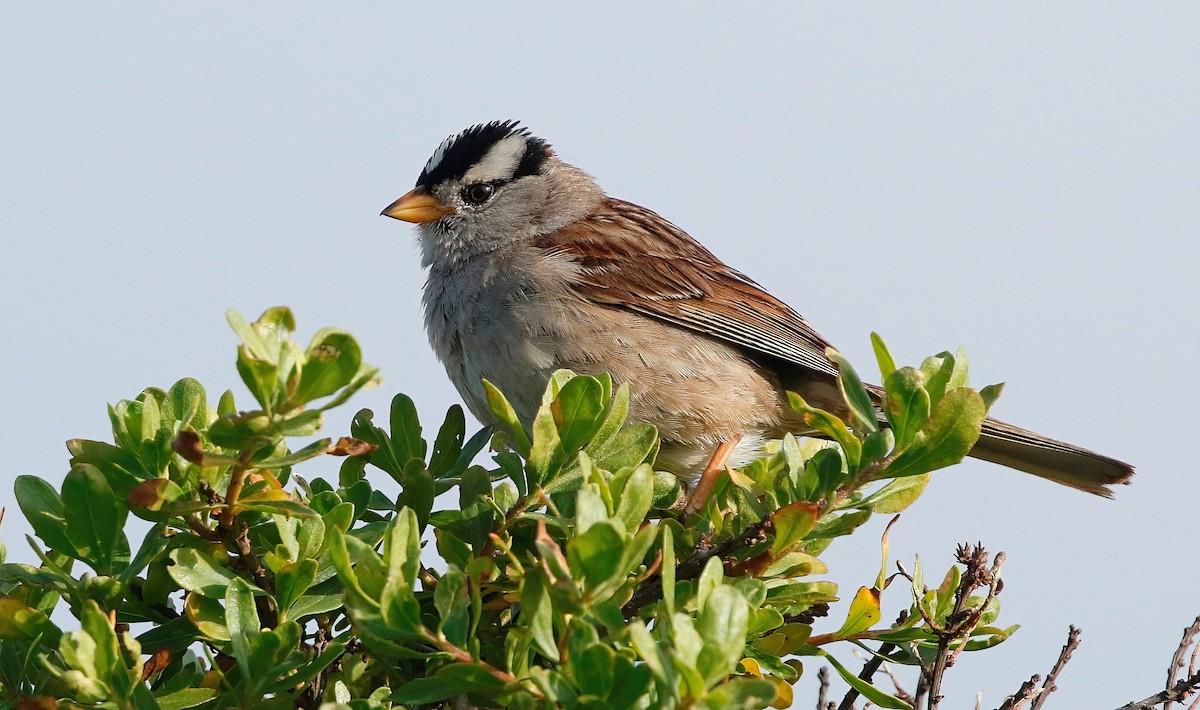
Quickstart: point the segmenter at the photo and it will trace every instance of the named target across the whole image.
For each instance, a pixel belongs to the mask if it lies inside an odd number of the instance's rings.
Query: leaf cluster
[[[847,418],[791,398],[818,439],[774,441],[763,458],[722,478],[696,514],[683,513],[686,493],[676,477],[653,468],[660,440],[652,426],[628,421],[630,391],[604,375],[553,374],[533,422],[520,421],[502,392],[485,382],[497,428],[469,436],[462,408],[452,407],[432,437],[426,439],[413,402],[402,394],[393,398],[385,428],[368,409],[356,414],[348,437],[295,443],[319,432],[323,413],[378,379],[351,335],[335,329],[320,330],[305,349],[294,342],[291,311],[274,307],[252,323],[232,313],[230,321],[241,340],[236,367],[256,405],[240,412],[227,391],[211,409],[199,382],[184,380],[112,406],[113,442],[70,441],[71,468],[60,490],[32,475],[17,480],[16,497],[39,540],[30,539],[42,565],[0,564],[0,702],[39,698],[85,706],[127,708],[310,707],[388,708],[439,705],[461,698],[483,707],[787,707],[811,657],[826,659],[860,692],[882,708],[908,705],[856,677],[828,649],[885,643],[890,661],[921,665],[945,643],[959,567],[931,590],[918,563],[909,580],[913,606],[900,622],[880,627],[880,597],[889,584],[886,536],[880,575],[852,596],[843,621],[824,622],[840,595],[821,556],[834,539],[855,533],[874,513],[897,514],[919,498],[931,471],[959,462],[974,443],[997,388],[970,389],[965,354],[941,353],[917,367],[897,368],[880,339],[874,338],[884,391],[869,391],[837,352]],[[984,608],[950,640],[963,650],[986,649],[1013,631],[992,626],[999,608],[993,596],[963,601]],[[130,513],[153,526],[135,550],[125,534]],[[50,616],[63,604],[80,626],[65,632]],[[292,470],[300,464],[329,471],[305,481]],[[375,486],[382,475],[400,486],[391,497]]]

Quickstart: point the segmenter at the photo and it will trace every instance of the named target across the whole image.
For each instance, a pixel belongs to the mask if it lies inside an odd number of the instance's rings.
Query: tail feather
[[[969,456],[1017,469],[1083,491],[1110,498],[1114,496],[1109,486],[1129,483],[1134,473],[1134,467],[1127,463],[996,420],[988,419],[984,423],[981,435]]]

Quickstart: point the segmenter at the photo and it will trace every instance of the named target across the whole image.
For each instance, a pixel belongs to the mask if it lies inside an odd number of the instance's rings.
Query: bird
[[[844,416],[848,411],[837,386],[838,366],[826,355],[830,345],[800,314],[749,277],[724,263],[692,236],[649,209],[608,195],[589,173],[561,159],[551,145],[514,120],[479,123],[446,138],[426,161],[413,189],[391,203],[380,214],[416,225],[422,266],[428,271],[422,299],[429,343],[470,411],[483,423],[495,424],[483,382],[489,381],[505,393],[522,421],[532,421],[548,379],[560,368],[591,375],[606,373],[630,390],[629,420],[654,424],[662,441],[654,466],[695,484],[687,510],[694,512],[725,466],[739,467],[762,456],[765,441],[813,432],[789,403],[787,391],[797,392],[811,405]],[[1135,472],[1130,464],[990,418],[968,456],[993,462],[1089,493],[1112,498],[1112,485],[1128,483]]]

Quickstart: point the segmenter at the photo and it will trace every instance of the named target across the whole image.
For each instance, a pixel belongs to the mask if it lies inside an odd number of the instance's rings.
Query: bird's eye
[[[474,205],[481,205],[491,198],[495,190],[495,186],[489,183],[476,183],[467,186],[463,189],[462,194],[463,199],[467,202]]]

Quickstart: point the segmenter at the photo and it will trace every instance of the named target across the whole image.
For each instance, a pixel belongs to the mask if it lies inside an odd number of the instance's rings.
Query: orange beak
[[[418,187],[402,196],[382,211],[381,215],[412,223],[422,223],[434,221],[455,211],[443,205],[422,187]]]

